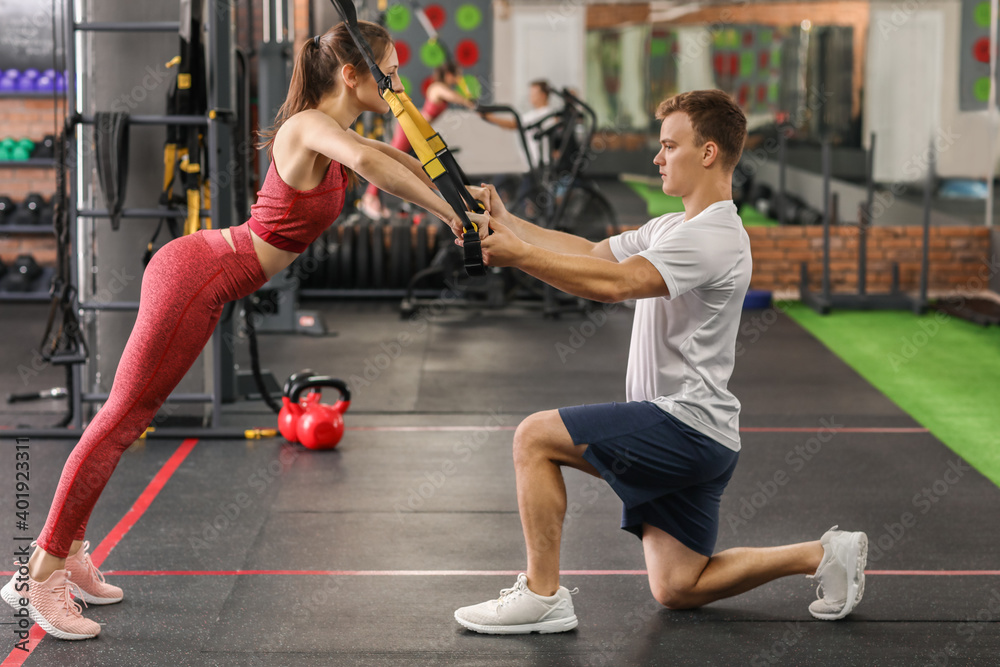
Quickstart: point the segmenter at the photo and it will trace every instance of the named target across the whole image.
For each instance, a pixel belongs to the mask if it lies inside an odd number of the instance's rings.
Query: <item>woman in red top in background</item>
[[[459,68],[453,63],[447,63],[435,68],[432,81],[425,94],[425,102],[420,111],[422,115],[428,122],[432,122],[446,110],[450,104],[460,105],[470,109],[475,108],[476,103],[454,90],[461,74]],[[387,216],[388,212],[382,205],[378,192],[381,186],[370,181],[361,201],[361,210],[374,219]],[[391,145],[404,153],[408,153],[412,147],[401,127],[397,124]]]
[[[383,189],[427,209],[449,224],[459,236],[463,226],[448,205],[432,191],[433,184],[415,159],[383,143],[368,140],[348,130],[363,110],[385,113],[389,108],[343,24],[307,42],[297,56],[288,96],[263,146],[270,149],[271,164],[248,223],[222,230],[205,230],[171,241],[156,253],[144,272],[138,317],[120,360],[108,399],[87,427],[64,467],[48,517],[28,564],[29,586],[16,573],[0,594],[14,608],[27,606],[31,617],[48,633],[63,639],[95,638],[101,626],[83,616],[71,593],[91,604],[111,604],[122,600],[122,589],[108,584],[91,560],[84,534],[89,515],[123,453],[144,431],[164,401],[192,365],[214,331],[224,304],[251,294],[288,265],[340,215],[349,168]],[[395,91],[402,90],[397,73],[398,59],[389,34],[380,26],[362,21],[361,28],[383,71],[391,75]]]

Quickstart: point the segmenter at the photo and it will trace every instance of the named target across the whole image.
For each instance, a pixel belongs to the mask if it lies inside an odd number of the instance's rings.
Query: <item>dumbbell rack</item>
[[[41,224],[35,225],[5,224],[0,225],[0,234],[23,234],[52,235],[51,219],[46,226],[46,221],[42,219]],[[52,158],[30,158],[26,160],[14,160],[0,161],[0,169],[46,168],[50,169],[56,166],[56,160]],[[47,289],[27,292],[0,292],[0,302],[39,302],[48,300],[49,294]],[[11,93],[5,92],[0,94],[0,98],[31,98],[52,99],[53,92],[29,92]],[[46,286],[50,284],[54,272],[52,268],[45,267],[40,276],[35,279],[34,285]]]
[[[75,143],[75,163],[66,166],[70,171],[67,213],[71,249],[71,275],[77,295],[86,283],[79,251],[83,230],[83,221],[89,219],[110,219],[109,210],[83,208],[84,177],[83,138],[78,130],[81,125],[94,125],[94,116],[83,115],[81,99],[86,78],[78,72],[77,56],[80,33],[134,32],[155,32],[178,33],[180,26],[178,21],[123,22],[76,22],[74,0],[65,0],[64,26],[68,75],[66,95],[68,116],[66,141]],[[128,121],[132,125],[206,125],[209,156],[232,156],[232,128],[228,113],[202,115],[131,115]],[[233,368],[232,354],[223,343],[218,328],[212,340],[212,391],[203,393],[172,393],[166,401],[174,403],[212,403],[211,428],[218,428],[222,398],[223,368]],[[207,0],[211,3],[206,43],[207,57],[214,63],[232,63],[233,54],[228,27],[231,19],[232,3],[227,0]],[[206,176],[211,186],[211,208],[200,212],[202,217],[210,217],[217,227],[229,227],[236,216],[231,188],[221,186],[216,165],[228,160],[209,160]],[[83,403],[101,403],[108,399],[108,393],[84,391],[84,367],[78,363],[72,366],[72,380],[68,388],[71,414],[70,428],[82,427]],[[209,78],[208,103],[210,110],[225,110],[233,108],[234,102],[230,84],[231,74],[228,68],[222,65],[213,68],[213,76]],[[80,314],[107,311],[138,311],[139,303],[123,301],[104,303],[93,301],[78,301],[75,305]],[[187,211],[167,211],[160,209],[126,209],[122,213],[122,220],[170,217],[185,218]]]

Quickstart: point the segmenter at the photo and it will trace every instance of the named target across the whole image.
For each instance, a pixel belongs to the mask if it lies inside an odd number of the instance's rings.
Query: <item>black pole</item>
[[[783,123],[778,125],[778,163],[779,173],[778,192],[775,200],[777,205],[779,225],[786,225],[785,201],[786,191],[786,152],[787,142],[785,132],[786,127]]]
[[[823,262],[822,285],[822,294],[825,301],[829,301],[830,293],[830,231],[832,207],[830,189],[832,168],[831,163],[831,145],[827,138],[822,143],[823,202],[824,208],[823,233]]]
[[[868,225],[873,223],[874,185],[873,169],[874,165],[874,154],[876,138],[875,133],[870,134],[870,145],[866,161],[866,199],[864,211],[859,222],[858,271],[858,292],[862,295],[866,294],[867,237]]]
[[[935,180],[936,164],[936,157],[934,144],[932,139],[929,146],[928,157],[927,180],[924,193],[923,230],[923,239],[920,284],[918,302],[916,306],[916,313],[921,313],[926,306],[929,274],[929,237],[931,210],[931,198]]]

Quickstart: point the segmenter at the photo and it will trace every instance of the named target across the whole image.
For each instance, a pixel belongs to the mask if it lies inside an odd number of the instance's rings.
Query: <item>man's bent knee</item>
[[[688,589],[675,585],[650,582],[651,591],[655,600],[666,608],[672,610],[681,610],[697,608],[699,606],[692,597]]]
[[[542,453],[546,441],[547,425],[547,419],[551,418],[548,413],[543,412],[530,415],[519,424],[514,434],[513,445],[515,461]]]

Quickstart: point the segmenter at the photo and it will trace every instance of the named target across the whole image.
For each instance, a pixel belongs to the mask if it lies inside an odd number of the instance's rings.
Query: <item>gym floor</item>
[[[280,378],[305,366],[347,379],[368,374],[369,385],[359,387],[347,416],[348,430],[336,451],[314,452],[273,439],[254,441],[141,441],[127,451],[92,517],[89,539],[110,580],[126,589],[123,603],[83,611],[105,627],[96,641],[62,642],[33,630],[30,656],[13,649],[5,665],[323,666],[328,665],[603,665],[732,664],[995,665],[1000,613],[1000,538],[996,530],[1000,491],[785,314],[775,310],[746,332],[731,388],[743,402],[743,453],[723,502],[718,549],[814,540],[832,525],[868,531],[871,543],[865,599],[853,615],[840,622],[815,622],[806,610],[816,591],[806,577],[787,578],[696,611],[674,612],[659,608],[648,591],[640,542],[618,528],[620,504],[604,482],[567,470],[569,509],[562,550],[565,586],[575,588],[579,629],[562,635],[495,637],[465,632],[451,617],[455,608],[489,599],[511,584],[525,562],[510,453],[513,431],[521,418],[537,410],[588,402],[621,400],[632,312],[622,304],[588,320],[579,314],[544,320],[536,311],[444,311],[413,322],[400,320],[396,303],[321,302],[306,305],[321,312],[333,337],[262,336],[263,363]],[[16,370],[37,343],[47,306],[4,305],[0,367],[4,388],[24,386]],[[72,441],[31,441],[31,527],[39,529]],[[59,402],[48,401],[5,409],[4,423],[50,423],[58,417]],[[245,427],[274,425],[274,418],[261,403],[244,402],[226,409],[226,424]],[[14,441],[4,438],[0,488],[13,489]],[[0,529],[14,550],[14,508],[6,491]],[[29,379],[27,390],[61,384],[61,371],[49,369]],[[411,335],[407,346],[391,346],[403,332]]]

